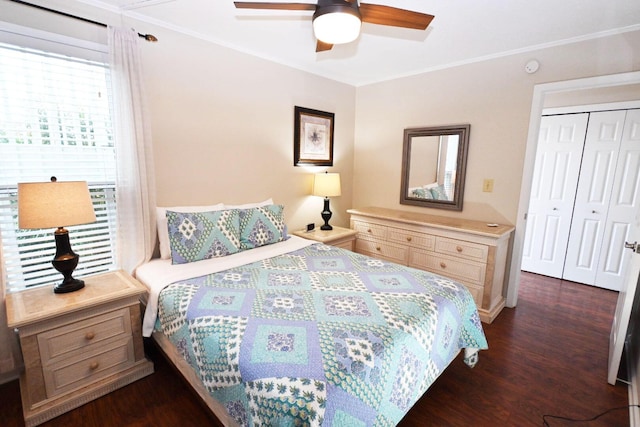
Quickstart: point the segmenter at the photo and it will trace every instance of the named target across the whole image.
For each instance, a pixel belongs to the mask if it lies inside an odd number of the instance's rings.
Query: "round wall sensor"
[[[540,63],[536,60],[530,60],[525,66],[525,71],[530,74],[535,73],[539,68]]]

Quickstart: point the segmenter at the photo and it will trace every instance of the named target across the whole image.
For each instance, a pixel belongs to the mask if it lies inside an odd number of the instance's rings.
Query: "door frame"
[[[528,211],[536,152],[541,118],[544,108],[545,96],[555,93],[589,89],[611,87],[636,84],[640,84],[640,71],[632,72],[549,83],[539,84],[534,86],[523,170],[516,225],[513,241],[513,247],[509,279],[509,284],[506,294],[506,306],[515,307],[517,303],[518,293],[520,282],[522,257],[526,224],[525,215]]]

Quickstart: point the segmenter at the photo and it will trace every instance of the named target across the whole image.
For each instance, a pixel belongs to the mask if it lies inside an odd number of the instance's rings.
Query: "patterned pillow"
[[[167,218],[172,264],[180,264],[229,255],[240,251],[239,210],[223,210],[207,212],[181,212],[167,211]]]
[[[411,193],[411,197],[419,198],[424,199],[433,199],[433,196],[430,190],[427,190],[423,188],[415,188]]]
[[[430,189],[434,199],[439,200],[449,200],[449,198],[443,185],[438,186]]]
[[[240,222],[240,241],[242,250],[250,249],[282,241],[286,239],[286,235],[284,219],[284,206],[280,205],[270,205],[265,206],[239,210]]]

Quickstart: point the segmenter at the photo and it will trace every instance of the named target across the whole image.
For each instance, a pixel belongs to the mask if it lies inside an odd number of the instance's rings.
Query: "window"
[[[115,153],[109,101],[109,70],[106,64],[98,62],[0,43],[0,228],[3,256],[7,272],[7,291],[13,291],[27,287],[60,282],[62,276],[50,265],[55,253],[54,229],[32,230],[19,230],[17,223],[17,182],[47,181],[54,175],[60,181],[82,180],[88,182],[96,213],[97,223],[68,227],[73,250],[81,256],[75,277],[114,269],[114,237],[116,226],[115,182]]]

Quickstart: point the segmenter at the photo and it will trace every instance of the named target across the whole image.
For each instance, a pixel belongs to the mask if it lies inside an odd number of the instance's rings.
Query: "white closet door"
[[[594,285],[596,278],[611,195],[625,119],[626,111],[611,111],[591,113],[588,127],[578,185],[573,216],[567,249],[563,278],[569,280],[581,283]]]
[[[532,186],[530,203],[527,215],[527,225],[523,251],[522,270],[558,278],[562,277],[566,251],[579,172],[589,113],[542,117],[541,122]]]
[[[640,210],[640,110],[628,110],[626,117],[611,197],[597,272],[595,285],[604,288],[620,291],[624,285],[624,272],[628,267],[632,251],[624,250],[624,242],[629,240],[635,226],[634,219]]]

